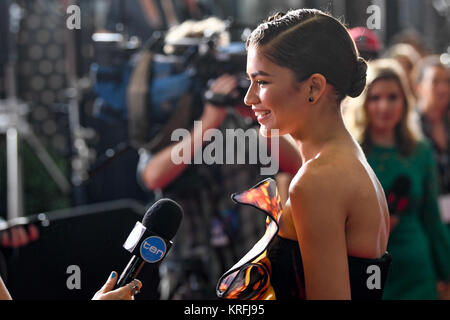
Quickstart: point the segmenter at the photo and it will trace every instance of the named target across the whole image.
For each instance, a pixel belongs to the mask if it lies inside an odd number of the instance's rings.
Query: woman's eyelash
[[[392,101],[397,100],[398,96],[399,95],[393,94],[391,96],[390,94],[388,98],[390,98],[388,99]]]
[[[261,80],[254,80],[255,83],[259,85],[263,85],[268,83],[267,81]],[[252,82],[252,79],[250,77],[246,77],[246,80]]]

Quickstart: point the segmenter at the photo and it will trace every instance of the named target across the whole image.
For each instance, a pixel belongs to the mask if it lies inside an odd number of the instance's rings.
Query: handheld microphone
[[[142,222],[137,222],[124,244],[123,247],[134,255],[125,268],[116,284],[115,288],[121,287],[127,284],[131,281],[136,278],[146,263],[159,263],[164,259],[173,243],[171,240],[175,235],[181,223],[183,212],[181,206],[174,201],[169,199],[160,199],[150,207],[144,216]]]

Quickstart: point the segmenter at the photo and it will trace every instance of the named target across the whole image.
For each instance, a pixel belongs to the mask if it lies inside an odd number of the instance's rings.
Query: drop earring
[[[308,100],[310,101],[308,102],[314,102],[314,98],[312,97],[311,96]]]

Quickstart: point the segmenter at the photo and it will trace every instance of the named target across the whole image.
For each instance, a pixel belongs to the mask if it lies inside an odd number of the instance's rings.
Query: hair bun
[[[359,57],[358,56],[356,69],[354,75],[353,74],[351,85],[347,92],[347,95],[354,98],[359,96],[365,88],[366,82],[367,63],[366,62],[363,58]]]

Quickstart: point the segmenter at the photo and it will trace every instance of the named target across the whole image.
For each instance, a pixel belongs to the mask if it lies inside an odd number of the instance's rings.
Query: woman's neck
[[[332,109],[327,109],[332,111],[320,113],[315,121],[313,120],[308,123],[308,127],[300,133],[291,133],[291,135],[295,140],[300,152],[303,162],[304,163],[317,157],[326,145],[333,141],[336,141],[346,136],[351,137],[345,126],[340,112],[338,107],[336,107],[336,112]]]
[[[377,130],[371,129],[370,131],[370,135],[371,139],[374,144],[382,146],[391,147],[395,145],[395,134],[394,130]]]

